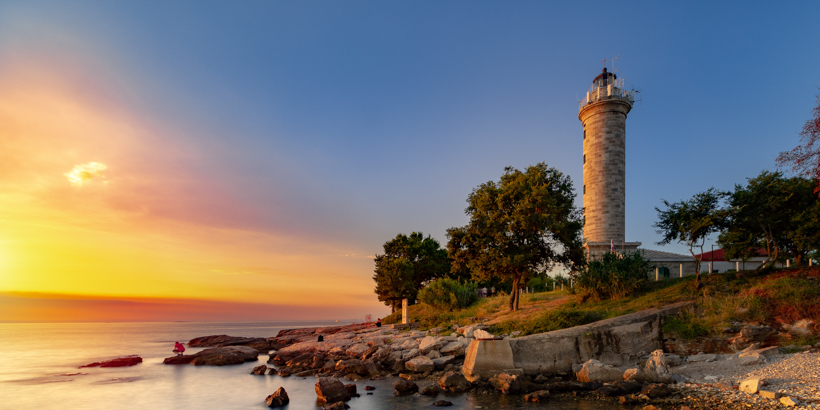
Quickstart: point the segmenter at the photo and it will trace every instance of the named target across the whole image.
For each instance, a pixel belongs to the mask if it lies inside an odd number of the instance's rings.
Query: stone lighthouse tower
[[[630,92],[623,88],[623,80],[618,80],[617,76],[605,69],[597,76],[579,107],[579,118],[583,125],[583,204],[585,223],[583,233],[584,243],[590,261],[613,248],[619,252],[635,251],[641,242],[625,242],[625,122],[634,102],[634,91]]]

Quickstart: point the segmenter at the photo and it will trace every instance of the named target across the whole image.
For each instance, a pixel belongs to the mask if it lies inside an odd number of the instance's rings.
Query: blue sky
[[[593,2],[383,1],[109,2],[97,1],[55,2],[1,1],[0,6],[0,75],[25,76],[29,67],[66,86],[86,102],[106,107],[152,135],[149,149],[139,151],[144,165],[156,161],[171,182],[184,173],[190,192],[218,185],[220,198],[243,204],[238,208],[217,204],[212,196],[203,195],[197,205],[210,210],[193,216],[175,215],[201,223],[337,245],[358,256],[380,253],[382,244],[401,232],[421,231],[446,243],[445,229],[465,224],[466,196],[481,183],[499,178],[505,166],[520,168],[543,161],[570,175],[578,189],[582,183],[582,132],[577,101],[605,63],[611,69],[614,56],[619,77],[642,92],[627,121],[627,240],[643,242],[644,247],[687,253],[682,245],[655,246],[660,238],[652,227],[661,198],[676,202],[712,186],[723,190],[774,167],[775,155],[798,144],[797,133],[809,117],[819,85],[820,2]],[[366,283],[372,274],[372,262],[364,261],[348,273]],[[165,156],[170,150],[177,154],[170,163]]]

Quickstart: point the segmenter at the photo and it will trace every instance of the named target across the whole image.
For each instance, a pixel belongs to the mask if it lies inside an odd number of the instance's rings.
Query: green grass
[[[809,318],[820,323],[820,267],[772,271],[758,277],[753,271],[705,275],[701,277],[702,288],[694,291],[694,276],[652,282],[640,293],[629,297],[613,300],[579,302],[574,296],[567,302],[552,309],[536,309],[524,314],[508,314],[508,294],[480,300],[469,308],[453,311],[444,311],[422,304],[410,306],[410,314],[414,321],[419,321],[423,329],[442,326],[463,325],[495,319],[490,331],[495,334],[505,334],[519,330],[524,335],[557,330],[683,301],[694,301],[695,305],[678,316],[665,320],[664,330],[689,340],[715,334],[737,322],[751,322],[775,324],[784,321],[790,323],[802,318]],[[566,290],[521,295],[520,307],[526,309],[534,304],[548,302],[570,295]],[[383,319],[383,323],[398,323],[402,319],[399,311]],[[816,344],[817,336],[793,340],[795,344]]]

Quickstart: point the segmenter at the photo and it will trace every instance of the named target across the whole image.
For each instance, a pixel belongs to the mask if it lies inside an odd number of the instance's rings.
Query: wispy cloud
[[[104,164],[96,162],[88,162],[90,163],[76,165],[71,171],[63,174],[72,186],[80,186],[96,178],[101,179],[105,178],[104,172],[109,168]],[[103,181],[103,183],[107,183],[107,181]]]

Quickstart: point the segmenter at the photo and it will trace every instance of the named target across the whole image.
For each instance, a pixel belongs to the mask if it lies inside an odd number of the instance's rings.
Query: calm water
[[[283,385],[291,400],[287,410],[316,410],[315,377],[305,378],[249,375],[254,366],[265,363],[267,356],[260,356],[259,362],[223,367],[171,366],[161,364],[164,358],[170,356],[174,341],[186,342],[195,337],[217,334],[254,337],[272,337],[282,329],[336,324],[328,322],[303,323],[134,323],[0,324],[0,409],[74,409],[105,410],[128,409],[265,409],[264,398]],[[429,408],[435,400],[445,399],[454,403],[453,409],[503,409],[536,408],[571,410],[592,410],[623,407],[594,402],[552,401],[546,404],[525,403],[520,396],[477,396],[463,395],[432,398],[415,396],[397,398],[392,395],[392,381],[357,382],[361,396],[348,402],[352,409],[384,409],[395,410]],[[77,368],[82,365],[128,355],[140,355],[144,361],[137,366],[121,368]],[[365,384],[377,387],[373,395],[365,395],[363,389]],[[191,353],[201,350],[191,348],[185,353]]]

